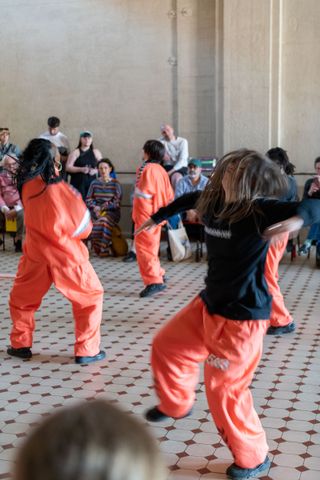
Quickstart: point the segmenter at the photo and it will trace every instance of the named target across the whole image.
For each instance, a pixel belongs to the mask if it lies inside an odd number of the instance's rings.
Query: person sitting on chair
[[[101,257],[111,256],[113,255],[111,243],[112,229],[120,221],[120,203],[122,194],[121,187],[118,181],[110,176],[114,169],[112,162],[106,158],[100,160],[97,165],[99,173],[99,178],[93,181],[90,186],[86,199],[86,204],[90,211],[93,224],[93,228],[91,236],[92,244],[94,250],[97,255]]]
[[[0,173],[0,224],[5,224],[6,219],[16,219],[17,225],[17,231],[15,235],[15,252],[22,252],[22,240],[24,225],[24,212],[19,193],[17,187],[14,182],[13,177],[17,167],[17,163],[16,159],[6,154],[3,161],[4,171]]]
[[[316,243],[316,258],[317,266],[320,266],[320,224],[315,222],[310,228],[306,239],[303,244],[299,249],[299,255],[307,255],[311,248],[312,242],[315,241]],[[320,198],[320,157],[317,157],[314,162],[314,166],[316,174],[313,178],[308,179],[305,184],[304,189],[303,198],[318,199]]]
[[[18,158],[19,157],[21,153],[20,149],[17,145],[10,143],[10,132],[8,128],[6,127],[0,127],[0,171],[2,171],[3,167],[3,163],[4,157],[8,154]]]
[[[185,175],[187,174],[188,156],[189,156],[188,149],[188,141],[184,138],[175,136],[173,127],[167,124],[161,125],[161,131],[162,135],[160,140],[163,144],[165,148],[165,154],[164,158],[163,165],[165,169],[168,173],[173,189],[175,190],[177,182]]]
[[[188,163],[188,175],[187,175],[179,180],[176,186],[175,194],[175,198],[178,198],[188,193],[191,193],[197,191],[203,191],[208,181],[208,178],[202,174],[202,167],[201,160],[197,159],[191,159]],[[194,210],[190,210],[186,212],[185,219],[186,220],[191,223],[198,223],[198,213]]]

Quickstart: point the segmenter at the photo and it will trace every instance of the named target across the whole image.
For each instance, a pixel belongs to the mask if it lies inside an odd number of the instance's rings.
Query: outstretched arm
[[[195,208],[196,203],[201,193],[200,191],[195,191],[197,192],[190,193],[178,198],[171,203],[165,207],[160,208],[154,215],[145,222],[135,231],[135,235],[136,235],[145,230],[146,231],[152,230],[156,225],[176,214]]]
[[[283,233],[294,233],[299,231],[302,227],[304,223],[303,218],[297,215],[288,219],[276,224],[269,226],[263,233],[263,237],[268,240],[271,240],[273,237]]]

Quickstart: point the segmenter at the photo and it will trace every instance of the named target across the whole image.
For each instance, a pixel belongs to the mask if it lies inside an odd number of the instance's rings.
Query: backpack
[[[125,256],[128,252],[128,245],[126,240],[123,236],[120,228],[117,224],[113,227],[111,239],[112,243],[112,249],[114,253],[115,256]]]

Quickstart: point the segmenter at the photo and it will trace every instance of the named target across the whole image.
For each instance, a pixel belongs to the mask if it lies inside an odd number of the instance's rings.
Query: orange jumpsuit
[[[232,452],[236,464],[243,468],[253,468],[263,462],[268,451],[266,436],[258,416],[254,408],[252,396],[249,387],[261,357],[264,337],[269,320],[259,320],[237,321],[228,319],[216,314],[210,314],[201,297],[197,296],[160,330],[153,341],[151,361],[156,391],[160,401],[158,405],[159,410],[169,416],[180,418],[187,414],[193,406],[195,397],[195,389],[199,379],[199,362],[205,362],[204,375],[206,394],[210,410],[218,430]]]
[[[144,166],[139,168],[137,172],[137,180],[134,197],[132,218],[135,224],[135,229],[139,228],[153,214],[173,200],[174,196],[169,177],[167,173],[161,165],[151,162],[147,162]],[[159,252],[161,232],[161,225],[150,231],[144,231],[135,237],[135,244],[138,264],[141,276],[145,285],[155,284],[159,284],[163,283],[164,269],[161,267],[158,254]]]
[[[268,286],[269,291],[272,297],[272,305],[270,317],[270,325],[274,327],[285,326],[292,322],[293,320],[285,305],[283,297],[278,282],[279,277],[278,272],[279,264],[287,245],[289,234],[287,233],[280,235],[276,242],[270,244],[266,258],[265,269],[265,276]]]
[[[100,352],[100,326],[102,314],[103,288],[89,260],[88,251],[81,239],[86,238],[92,229],[89,213],[80,195],[71,187],[63,181],[47,185],[38,177],[24,184],[22,193],[25,215],[26,236],[23,248],[24,253],[20,260],[16,277],[10,296],[9,304],[13,325],[10,337],[12,348],[32,347],[35,324],[34,315],[40,306],[42,299],[52,284],[71,302],[75,321],[75,343],[74,352],[76,356],[94,356]]]

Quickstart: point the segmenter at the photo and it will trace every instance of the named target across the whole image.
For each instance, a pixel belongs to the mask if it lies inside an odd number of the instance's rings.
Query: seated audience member
[[[99,178],[93,181],[90,186],[86,199],[86,204],[90,211],[93,224],[93,228],[91,237],[93,248],[96,254],[103,257],[112,255],[112,244],[111,239],[113,226],[118,223],[120,219],[120,203],[122,194],[121,187],[118,181],[110,176],[114,170],[112,162],[108,159],[101,159],[98,163]]]
[[[102,155],[100,151],[93,146],[93,142],[92,133],[88,131],[84,131],[80,133],[79,142],[77,148],[70,153],[66,165],[66,170],[71,176],[70,182],[81,194],[83,199],[85,200],[91,183],[97,176],[98,171],[97,168],[97,162],[102,159]]]
[[[20,149],[17,145],[10,143],[10,132],[8,128],[7,127],[3,127],[1,128],[0,129],[0,172],[3,168],[3,161],[6,154],[7,154],[11,155],[15,157],[19,157],[21,153]]]
[[[165,153],[165,149],[162,143],[156,140],[148,140],[143,147],[143,164],[137,169],[136,178],[136,183],[134,196],[132,217],[136,230],[154,213],[161,207],[165,206],[172,201],[174,196],[168,175],[162,167],[163,158]],[[161,267],[158,254],[160,246],[161,230],[161,225],[159,225],[151,231],[144,231],[135,237],[135,243],[137,260],[141,276],[145,287],[140,293],[140,297],[148,297],[161,291],[166,288],[164,281],[165,270]]]
[[[60,154],[62,169],[62,177],[65,177],[65,166],[67,159],[68,155],[70,152],[70,145],[67,136],[60,131],[60,118],[53,116],[48,118],[47,125],[48,123],[48,130],[40,135],[39,138],[42,138],[48,140],[55,145],[58,149]]]
[[[316,258],[317,266],[320,266],[320,224],[315,222],[310,228],[306,239],[302,246],[300,247],[299,252],[300,255],[307,255],[311,248],[312,242],[316,242]],[[318,199],[320,198],[320,157],[317,157],[314,162],[314,166],[316,174],[314,177],[307,180],[304,187],[303,198]]]
[[[90,402],[82,403],[57,411],[47,418],[31,433],[17,453],[13,476],[13,480],[165,480],[167,476],[156,442],[144,425],[130,415],[108,402],[101,400],[95,400]]]
[[[281,173],[285,174],[288,182],[288,190],[281,200],[286,201],[299,201],[298,194],[298,190],[296,180],[294,177],[294,173],[295,167],[290,161],[286,151],[280,147],[275,147],[267,151],[266,155],[280,167]]]
[[[175,136],[173,127],[167,124],[161,126],[161,131],[162,135],[160,139],[165,147],[165,153],[163,165],[167,172],[168,172],[173,189],[175,190],[177,182],[185,175],[187,174],[188,158],[189,155],[188,150],[188,141],[184,138]]]
[[[15,159],[7,155],[3,159],[4,170],[0,174],[0,223],[5,224],[6,219],[16,219],[17,225],[17,231],[15,237],[15,252],[22,252],[22,241],[24,225],[24,212],[17,187],[14,182],[13,177],[17,167],[17,163]]]
[[[197,191],[203,191],[209,179],[201,173],[202,169],[201,165],[201,160],[197,159],[191,159],[188,164],[188,174],[184,177],[180,179],[176,186],[175,193],[175,199],[189,193]],[[188,210],[185,215],[185,219],[191,223],[198,222],[198,216],[196,210]]]

